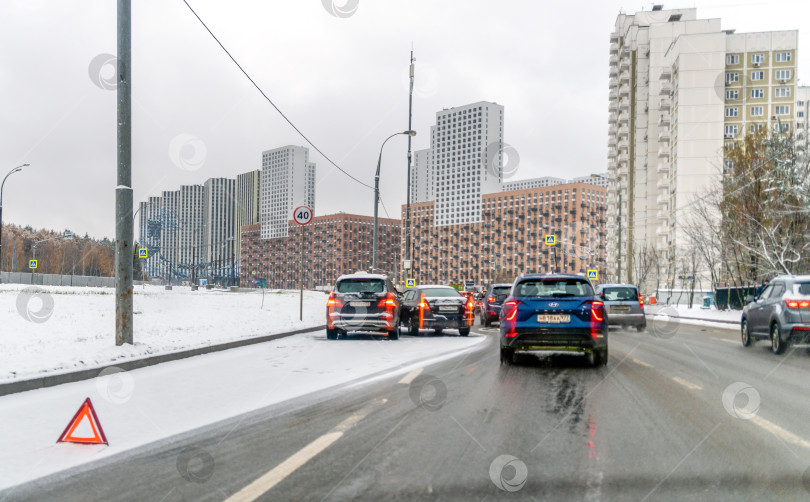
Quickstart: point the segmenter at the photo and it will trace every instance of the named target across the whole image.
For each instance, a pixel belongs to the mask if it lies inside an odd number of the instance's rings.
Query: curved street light
[[[396,136],[401,135],[407,135],[411,137],[416,136],[416,131],[410,130],[399,132],[391,135],[382,143],[375,175],[375,181],[374,196],[375,200],[374,205],[374,224],[373,233],[372,260],[371,271],[374,272],[376,268],[377,242],[378,230],[378,216],[379,192],[379,183],[382,151],[387,141]]]
[[[3,188],[6,180],[10,175],[21,171],[23,167],[31,165],[27,163],[18,166],[10,170],[3,179],[2,183],[0,183],[0,271],[2,271],[2,256],[3,258],[2,249],[2,200]]]

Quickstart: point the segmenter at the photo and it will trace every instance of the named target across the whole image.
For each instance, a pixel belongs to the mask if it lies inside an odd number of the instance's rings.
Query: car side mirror
[[[744,299],[746,303],[752,303],[756,301],[756,297],[752,295],[749,295],[744,298]]]

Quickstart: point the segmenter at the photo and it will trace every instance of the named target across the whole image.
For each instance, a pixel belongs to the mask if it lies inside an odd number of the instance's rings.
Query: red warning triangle
[[[107,440],[89,397],[88,397],[81,406],[69,423],[57,442],[70,442],[84,444],[108,444]]]

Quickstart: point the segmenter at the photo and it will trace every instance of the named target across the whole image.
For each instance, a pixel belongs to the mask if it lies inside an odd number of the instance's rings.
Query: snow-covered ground
[[[0,397],[0,467],[0,489],[102,458],[260,408],[367,376],[372,379],[403,374],[431,363],[470,351],[488,339],[483,335],[432,337],[403,337],[398,340],[375,339],[356,337],[343,340],[327,340],[324,331],[318,330],[273,341],[166,363],[127,372],[107,370],[94,379]],[[110,446],[55,443],[87,396],[91,399]],[[225,308],[216,308],[215,315],[231,314]],[[255,297],[246,296],[246,301],[254,301]],[[174,325],[183,324],[179,318]],[[241,316],[249,310],[240,310]]]
[[[660,314],[652,319],[660,318],[662,316],[667,316],[671,318],[677,318],[680,323],[734,329],[739,327],[724,321],[733,321],[738,324],[740,323],[742,310],[728,310],[720,311],[713,307],[706,309],[698,307],[689,308],[685,306],[670,306],[657,304],[655,305],[645,305],[645,311],[648,315],[653,313]]]
[[[326,294],[305,291],[303,321],[299,321],[299,291],[267,290],[263,297],[262,291],[234,292],[201,289],[193,293],[189,287],[176,287],[168,292],[161,286],[136,286],[134,298],[134,345],[115,346],[115,289],[51,286],[35,287],[41,293],[32,293],[31,286],[4,284],[0,286],[0,383],[103,366],[123,361],[248,338],[284,332],[324,324]]]

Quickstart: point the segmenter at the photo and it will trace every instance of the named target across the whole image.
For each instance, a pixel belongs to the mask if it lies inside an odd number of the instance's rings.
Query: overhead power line
[[[187,0],[182,0],[185,4],[206,30],[250,82],[293,129],[314,149],[324,157],[327,161],[341,172],[356,182],[373,191],[373,187],[361,181],[344,170],[333,161],[308,138],[281,110],[267,95],[257,84],[220,41],[206,24],[189,4]]]

